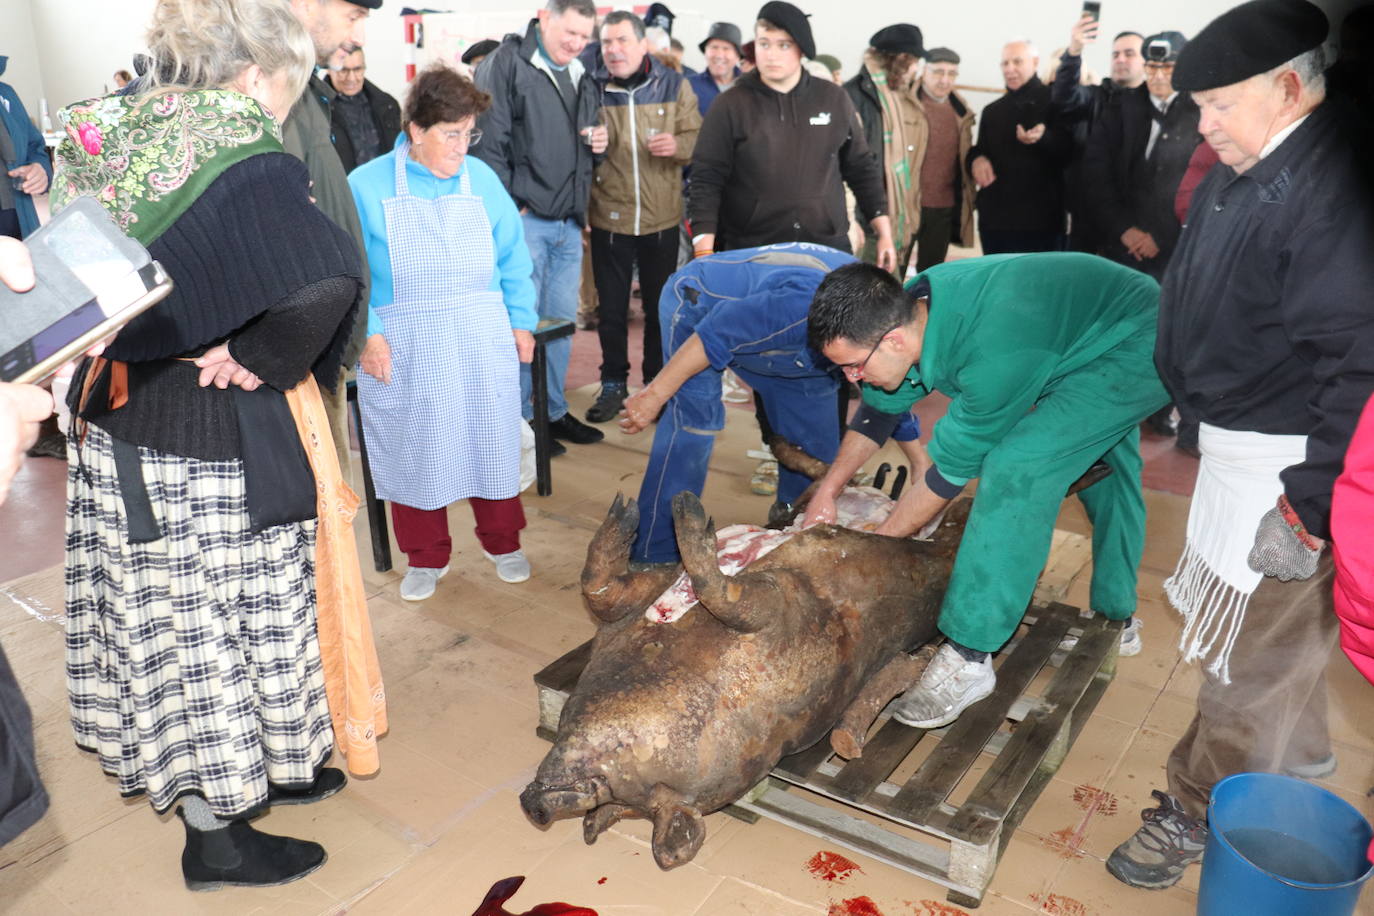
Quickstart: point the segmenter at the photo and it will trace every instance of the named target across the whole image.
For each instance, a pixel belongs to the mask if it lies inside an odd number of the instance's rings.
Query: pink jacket
[[[1334,607],[1340,622],[1342,649],[1365,677],[1374,683],[1374,397],[1366,405],[1347,452],[1344,469],[1334,486],[1331,516],[1332,547],[1335,566]]]

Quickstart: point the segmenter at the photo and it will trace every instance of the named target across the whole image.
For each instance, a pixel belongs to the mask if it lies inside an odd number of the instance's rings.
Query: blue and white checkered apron
[[[495,260],[491,228],[481,196],[473,195],[468,170],[462,170],[459,193],[428,200],[409,194],[406,167],[410,145],[405,141],[395,151],[396,196],[383,201],[394,286],[394,303],[377,308],[392,357],[391,382],[385,385],[367,373],[358,372],[358,387],[371,470],[378,498],[429,511],[465,498],[506,499],[517,495],[520,488],[520,390],[517,352],[502,293],[490,290]]]

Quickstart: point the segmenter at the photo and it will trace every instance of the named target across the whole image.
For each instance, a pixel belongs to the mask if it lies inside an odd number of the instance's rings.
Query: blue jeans
[[[537,293],[537,310],[540,318],[573,321],[577,313],[582,255],[581,229],[575,220],[548,220],[526,213],[522,217],[526,242],[533,262],[533,280]],[[564,388],[573,338],[566,337],[546,345],[549,398],[548,418],[551,422],[560,419],[568,412]],[[520,367],[522,414],[526,420],[532,419],[530,366],[523,362]]]

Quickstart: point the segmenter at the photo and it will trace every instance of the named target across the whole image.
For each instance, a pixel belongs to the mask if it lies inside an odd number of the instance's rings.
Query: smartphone
[[[0,381],[36,384],[164,298],[172,289],[172,280],[141,244],[125,235],[101,204],[86,196],[72,202],[47,224],[25,240],[33,259],[36,284],[32,290],[19,294],[0,283]]]
[[[1100,22],[1100,17],[1101,3],[1097,0],[1084,0],[1082,11],[1084,15],[1090,16],[1096,22]]]

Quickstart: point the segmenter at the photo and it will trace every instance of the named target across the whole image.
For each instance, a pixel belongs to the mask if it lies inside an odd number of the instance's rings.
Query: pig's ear
[[[652,838],[652,849],[655,860],[661,869],[668,870],[689,862],[698,852],[705,838],[705,828],[704,819],[697,808],[683,804],[667,804],[657,808],[654,813],[654,826]]]

